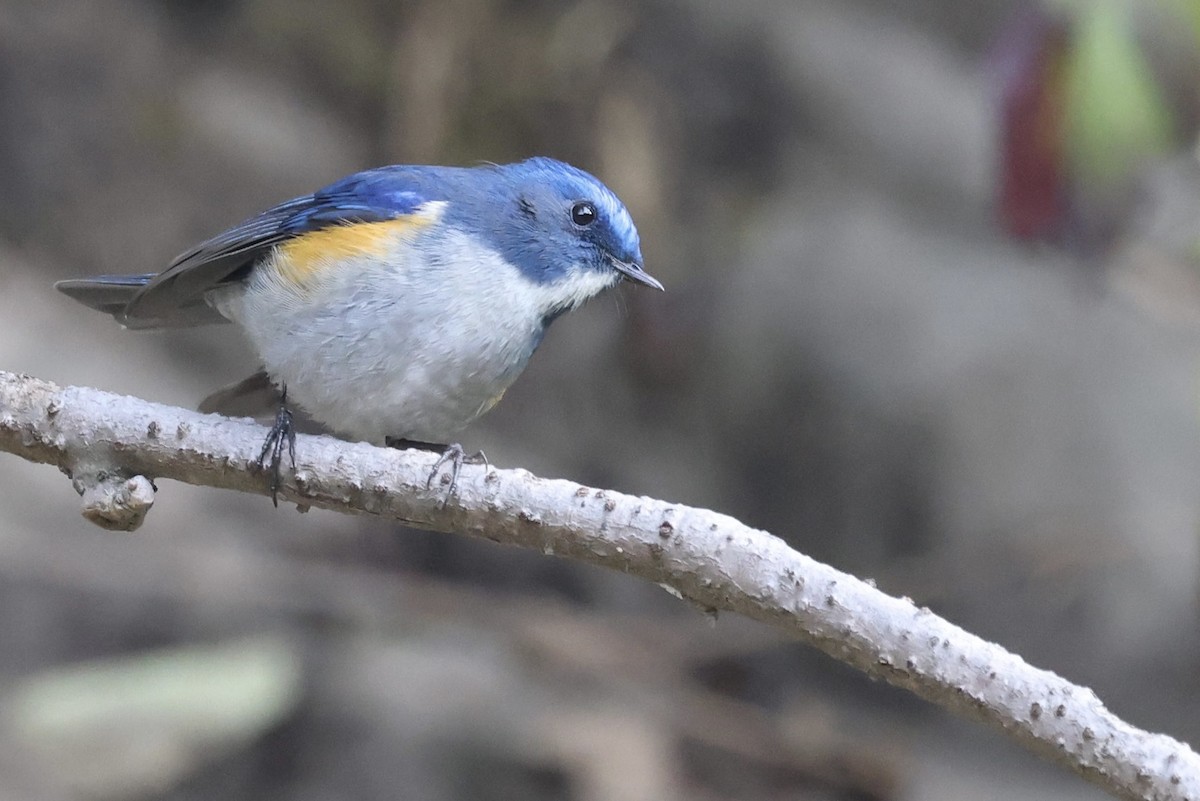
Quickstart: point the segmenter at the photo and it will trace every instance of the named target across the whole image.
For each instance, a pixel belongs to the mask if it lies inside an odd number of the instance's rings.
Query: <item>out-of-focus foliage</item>
[[[1157,75],[1142,42],[1178,23],[1180,13],[1192,13],[1172,0],[1154,6],[1106,0],[1098,2],[1048,4],[1056,10],[1027,7],[1011,21],[996,45],[992,71],[999,86],[1001,135],[999,214],[1005,229],[1018,238],[1054,242],[1087,251],[1110,245],[1118,235],[1146,169],[1169,154],[1181,152],[1194,138],[1194,113],[1188,108],[1173,109],[1164,84],[1171,76],[1167,65],[1181,63],[1200,66],[1200,39],[1189,35],[1162,37],[1156,50],[1161,67]],[[1188,85],[1181,92],[1196,101],[1196,87]]]
[[[22,680],[10,690],[6,720],[14,746],[34,760],[55,785],[86,797],[126,797],[171,787],[217,755],[253,742],[292,713],[301,695],[298,656],[279,641],[258,640],[214,646],[187,646],[52,668]]]
[[[1082,8],[1066,56],[1064,83],[1066,135],[1073,173],[1081,185],[1081,191],[1103,191],[1117,184],[1124,184],[1150,157],[1164,154],[1173,141],[1173,120],[1146,60],[1135,40],[1128,16],[1114,2],[1098,2]]]

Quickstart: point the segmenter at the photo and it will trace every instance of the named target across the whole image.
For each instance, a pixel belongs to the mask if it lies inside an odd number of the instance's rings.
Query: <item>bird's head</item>
[[[482,217],[490,221],[491,230],[485,233],[495,244],[499,252],[546,296],[551,317],[571,309],[623,279],[661,290],[663,285],[644,271],[638,233],[627,209],[611,190],[592,175],[557,160],[539,157],[493,169],[497,189],[490,209]]]

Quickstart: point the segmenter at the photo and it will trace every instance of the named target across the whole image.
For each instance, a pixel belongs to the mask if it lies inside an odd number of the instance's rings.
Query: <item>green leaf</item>
[[[1164,152],[1171,146],[1173,125],[1169,109],[1135,38],[1124,6],[1100,0],[1082,7],[1065,62],[1066,136],[1072,171],[1085,186],[1111,186],[1121,184],[1150,156]]]
[[[7,723],[14,738],[58,780],[90,797],[119,797],[173,785],[205,761],[247,743],[281,721],[298,703],[301,684],[298,659],[289,647],[271,638],[210,646],[191,646],[51,669],[22,681],[7,694]]]
[[[1200,0],[1165,0],[1166,5],[1181,16],[1181,22],[1189,27],[1191,33],[1193,46],[1200,49]]]

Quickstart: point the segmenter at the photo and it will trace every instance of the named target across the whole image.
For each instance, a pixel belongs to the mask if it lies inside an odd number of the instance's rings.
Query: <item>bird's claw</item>
[[[432,487],[443,466],[447,464],[451,465],[447,478],[443,477],[442,482],[448,484],[446,495],[448,497],[453,496],[457,488],[459,473],[464,464],[481,464],[489,466],[486,455],[481,451],[468,455],[459,443],[452,443],[447,446],[431,470],[427,482],[427,489]]]
[[[491,467],[483,451],[468,455],[459,443],[442,445],[399,437],[386,437],[385,444],[389,447],[400,449],[412,448],[429,451],[441,452],[429,474],[426,485],[426,489],[431,489],[443,466],[449,463],[452,469],[442,478],[442,483],[448,484],[446,498],[452,496],[456,492],[459,473],[464,464],[482,464]]]
[[[270,471],[270,485],[271,495],[274,506],[278,508],[278,491],[281,485],[281,467],[285,446],[294,472],[295,468],[295,452],[296,434],[292,412],[282,403],[277,411],[275,420],[264,442],[258,461],[260,469]]]

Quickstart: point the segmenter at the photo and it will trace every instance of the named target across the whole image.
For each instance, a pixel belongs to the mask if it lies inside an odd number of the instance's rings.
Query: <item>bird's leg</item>
[[[468,455],[460,444],[456,443],[446,445],[392,437],[386,437],[385,444],[389,447],[401,449],[411,448],[441,453],[440,457],[431,471],[427,480],[427,488],[431,487],[441,468],[448,463],[451,464],[448,485],[447,496],[453,495],[456,489],[459,472],[464,464],[478,464],[489,465],[486,455],[481,451]]]
[[[280,401],[274,422],[264,442],[258,462],[261,469],[270,471],[271,479],[270,483],[271,495],[274,506],[278,507],[278,490],[281,484],[280,472],[285,445],[294,471],[295,469],[295,451],[296,433],[292,413],[287,407],[287,392],[286,385],[282,387]]]

